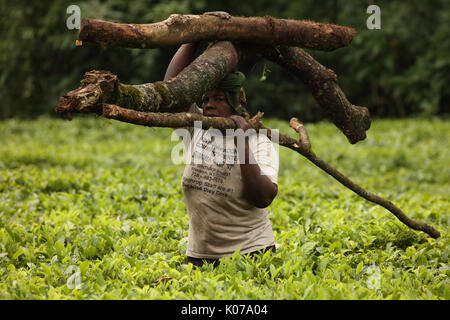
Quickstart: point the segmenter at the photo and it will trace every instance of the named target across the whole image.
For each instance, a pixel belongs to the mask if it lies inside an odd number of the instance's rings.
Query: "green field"
[[[255,260],[237,254],[227,259],[216,269],[208,265],[196,270],[184,265],[188,220],[180,185],[184,166],[171,163],[171,150],[179,142],[170,140],[171,130],[147,128],[99,118],[77,116],[72,122],[44,117],[34,121],[10,120],[0,122],[2,141],[0,145],[0,299],[450,299],[449,265],[450,153],[450,121],[440,119],[374,120],[365,141],[352,146],[331,123],[306,124],[314,152],[368,190],[391,200],[413,219],[429,223],[441,232],[442,238],[434,240],[405,226],[386,210],[359,197],[296,153],[280,146],[279,193],[269,209],[278,249],[276,254],[267,254]],[[265,125],[295,136],[285,122],[267,119]]]

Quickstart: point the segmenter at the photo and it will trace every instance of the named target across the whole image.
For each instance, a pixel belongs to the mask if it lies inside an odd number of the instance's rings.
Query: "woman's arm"
[[[194,60],[194,56],[197,48],[197,43],[182,44],[173,57],[167,69],[165,74],[164,79],[165,80],[175,77],[188,65]]]
[[[241,146],[237,145],[238,150],[237,151],[245,161],[240,164],[241,172],[244,188],[244,196],[249,203],[259,208],[264,208],[270,205],[277,194],[278,190],[277,184],[273,183],[267,176],[263,174],[252,153],[249,147],[248,136],[245,136],[245,146]],[[244,132],[251,127],[242,116],[232,115],[230,118],[234,120],[240,129],[241,128]]]

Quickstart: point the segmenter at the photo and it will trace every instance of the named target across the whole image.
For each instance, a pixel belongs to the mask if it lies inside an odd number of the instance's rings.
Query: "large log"
[[[150,112],[176,112],[184,109],[200,99],[202,94],[208,89],[213,87],[226,75],[235,68],[238,62],[238,53],[231,42],[217,42],[208,48],[176,77],[165,81],[135,85],[121,84],[117,76],[107,71],[94,70],[86,73],[80,88],[72,91],[61,97],[59,104],[54,111],[58,113],[86,112],[101,113],[101,103],[110,103],[136,110]]]
[[[192,42],[221,40],[254,43],[268,45],[279,44],[304,47],[319,50],[331,51],[350,44],[355,33],[354,29],[342,26],[303,20],[276,19],[269,16],[261,17],[235,17],[223,18],[207,14],[199,15],[184,15],[174,14],[164,21],[151,24],[133,24],[117,23],[93,19],[83,18],[81,24],[77,40],[134,48],[153,48],[178,45]]]

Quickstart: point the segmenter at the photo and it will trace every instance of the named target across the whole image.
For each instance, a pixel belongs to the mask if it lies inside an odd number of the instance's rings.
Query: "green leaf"
[[[357,274],[361,273],[362,269],[363,271],[364,263],[361,261],[357,266],[355,272],[356,270],[356,274]]]
[[[87,258],[92,258],[96,255],[97,251],[97,248],[91,245],[84,250],[84,254],[85,254]]]
[[[46,264],[45,263],[41,263],[40,265],[43,270],[44,273],[48,276],[52,275],[52,271],[50,267]]]
[[[17,250],[13,255],[11,259],[14,260],[16,260],[24,253],[22,248],[21,248]]]
[[[316,242],[310,241],[312,242],[307,242],[303,244],[301,248],[303,253],[306,255],[308,255],[315,247],[318,243]]]
[[[64,244],[58,241],[57,240],[54,244],[54,246],[56,250],[57,253],[61,255],[62,254],[64,253],[65,249],[65,248]]]
[[[89,262],[91,261],[86,261],[82,262],[79,266],[79,268],[81,272],[82,273],[84,274],[89,267],[91,263]]]

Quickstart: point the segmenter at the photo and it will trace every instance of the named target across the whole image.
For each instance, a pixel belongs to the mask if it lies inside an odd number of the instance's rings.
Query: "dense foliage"
[[[66,26],[67,15],[66,10],[69,5],[76,4],[81,8],[81,16],[121,22],[140,23],[150,23],[163,20],[173,13],[190,13],[199,14],[206,11],[225,10],[234,15],[257,16],[269,15],[278,18],[307,19],[322,22],[335,23],[355,28],[357,32],[352,44],[348,47],[329,53],[311,52],[318,61],[337,72],[340,85],[352,103],[369,107],[373,116],[408,116],[413,113],[435,114],[449,111],[450,35],[450,3],[444,0],[418,1],[376,1],[381,10],[381,30],[369,30],[366,25],[368,5],[375,1],[346,0],[333,0],[319,4],[314,0],[296,1],[285,0],[244,2],[235,0],[221,1],[190,0],[144,1],[129,2],[120,0],[66,1],[30,1],[18,0],[12,2],[0,1],[0,92],[2,103],[0,110],[0,117],[20,116],[33,116],[43,113],[51,113],[62,95],[78,86],[84,72],[94,69],[105,69],[117,74],[122,82],[136,84],[161,80],[171,57],[176,48],[168,48],[149,50],[114,48],[106,48],[92,44],[84,44],[81,48],[74,46],[77,30],[68,30]],[[269,116],[285,118],[295,115],[309,121],[321,119],[323,114],[317,111],[317,104],[308,91],[292,76],[277,66],[270,63],[259,63],[247,74],[249,79],[247,86],[252,111],[261,110]],[[264,75],[268,79],[260,82]]]
[[[276,254],[267,254],[255,260],[236,254],[214,270],[208,265],[196,271],[184,264],[188,221],[180,185],[184,166],[171,163],[171,150],[179,141],[169,141],[172,130],[145,128],[90,116],[76,118],[71,122],[44,117],[31,121],[13,119],[1,122],[2,141],[0,151],[0,299],[325,299],[450,299],[448,230],[450,181],[448,168],[450,123],[439,119],[376,120],[369,132],[368,140],[350,146],[344,136],[330,123],[307,124],[313,148],[319,156],[368,189],[393,201],[411,217],[435,226],[443,235],[436,241],[403,225],[389,212],[360,198],[292,151],[280,147],[279,194],[269,209],[278,249]],[[289,134],[292,130],[279,120],[270,120],[264,124]]]

